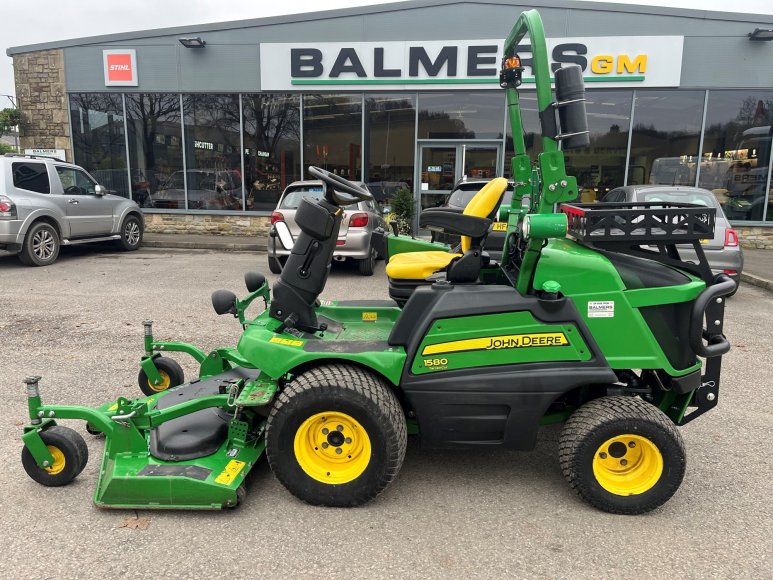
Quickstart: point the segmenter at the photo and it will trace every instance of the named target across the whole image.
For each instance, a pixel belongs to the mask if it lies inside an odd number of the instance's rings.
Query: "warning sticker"
[[[303,341],[297,340],[286,339],[278,337],[272,337],[269,342],[274,343],[280,344],[288,346],[293,346],[297,347],[299,346],[303,346]]]
[[[226,466],[224,470],[215,479],[216,484],[229,485],[245,466],[245,462],[237,460],[231,460]]]
[[[362,320],[365,321],[377,321],[378,317],[378,313],[376,312],[362,312]]]
[[[614,311],[615,305],[614,301],[588,301],[588,318],[609,318],[614,317]]]

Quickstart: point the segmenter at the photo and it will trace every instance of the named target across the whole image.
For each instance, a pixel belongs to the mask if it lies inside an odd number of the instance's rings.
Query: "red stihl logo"
[[[130,54],[107,54],[108,81],[129,81],[133,80],[132,60]]]

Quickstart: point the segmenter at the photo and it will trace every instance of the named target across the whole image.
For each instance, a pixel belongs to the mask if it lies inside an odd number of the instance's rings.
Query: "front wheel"
[[[70,428],[56,425],[49,428],[40,433],[41,438],[53,457],[53,464],[40,468],[26,446],[22,449],[22,465],[27,474],[35,481],[46,486],[62,486],[68,484],[83,470],[88,460],[88,449],[83,437]]]
[[[138,249],[141,244],[143,236],[143,229],[141,220],[137,217],[133,215],[129,215],[123,222],[120,233],[120,238],[118,241],[119,247],[125,251],[133,251]]]
[[[381,493],[396,476],[403,462],[407,443],[407,429],[405,417],[396,396],[381,379],[357,367],[342,365],[327,365],[312,369],[294,378],[277,398],[268,420],[266,435],[266,450],[269,463],[276,477],[293,495],[310,504],[339,507],[362,505]]]
[[[684,476],[686,464],[686,454],[681,436],[673,423],[660,409],[638,398],[627,396],[611,396],[593,400],[585,404],[570,417],[562,431],[559,448],[561,469],[568,482],[585,501],[602,510],[612,513],[632,515],[648,512],[662,505],[672,497],[679,487]]]
[[[21,262],[26,265],[33,266],[46,266],[55,262],[59,254],[60,248],[60,238],[55,228],[47,222],[39,222],[32,225],[25,236],[21,251],[18,256]]]
[[[167,390],[172,387],[177,386],[184,383],[184,372],[181,366],[174,360],[170,358],[159,356],[154,359],[155,366],[158,370],[162,380],[160,384],[154,386],[143,369],[140,369],[138,376],[138,384],[141,391],[147,396],[151,396]]]

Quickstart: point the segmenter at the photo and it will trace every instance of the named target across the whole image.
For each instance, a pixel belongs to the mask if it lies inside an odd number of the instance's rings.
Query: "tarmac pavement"
[[[770,578],[773,567],[773,504],[770,493],[773,467],[766,449],[773,441],[773,418],[769,394],[773,360],[773,294],[745,284],[728,303],[725,329],[734,349],[725,357],[719,407],[683,428],[689,463],[682,487],[666,505],[644,516],[614,516],[595,510],[576,497],[562,477],[557,460],[558,427],[544,428],[535,451],[426,452],[411,439],[403,469],[393,484],[371,504],[355,509],[318,508],[303,504],[283,489],[264,462],[253,471],[244,505],[239,510],[219,512],[115,511],[98,509],[91,504],[105,440],[87,435],[82,422],[64,422],[85,436],[91,458],[83,473],[69,486],[49,489],[30,481],[19,462],[21,426],[27,421],[23,377],[40,373],[43,402],[96,405],[123,396],[139,395],[136,379],[142,348],[142,319],[152,318],[157,339],[191,341],[206,349],[236,343],[241,328],[230,316],[216,317],[209,300],[212,290],[225,287],[244,295],[243,271],[258,270],[268,274],[265,254],[147,248],[128,254],[87,246],[67,248],[55,264],[45,268],[24,268],[14,256],[0,253],[0,452],[7,459],[0,473],[0,578],[197,578],[201,577],[426,578]],[[352,266],[334,264],[323,299],[387,298],[383,263],[379,263],[375,277],[362,279]],[[151,519],[146,530],[121,527],[134,515]],[[194,376],[195,366],[179,355],[188,376]]]

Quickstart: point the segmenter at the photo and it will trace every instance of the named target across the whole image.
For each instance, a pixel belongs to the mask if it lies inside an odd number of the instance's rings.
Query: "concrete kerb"
[[[771,292],[773,292],[773,281],[751,274],[742,271],[741,276],[741,281],[745,283],[750,284],[762,288]]]

